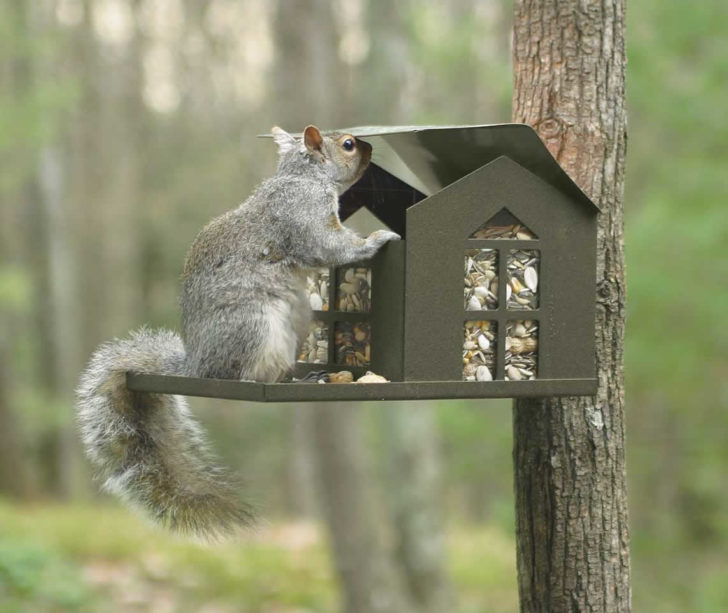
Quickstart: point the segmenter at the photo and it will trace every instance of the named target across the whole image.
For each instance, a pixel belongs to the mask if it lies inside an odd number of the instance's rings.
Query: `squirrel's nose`
[[[371,153],[372,151],[372,147],[368,142],[358,139],[357,140],[358,147],[362,153]]]

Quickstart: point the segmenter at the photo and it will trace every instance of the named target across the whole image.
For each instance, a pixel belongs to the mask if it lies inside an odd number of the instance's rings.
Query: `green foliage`
[[[481,521],[487,518],[505,530],[513,529],[514,513],[511,496],[512,488],[512,471],[510,467],[510,455],[512,444],[512,428],[510,402],[501,400],[490,401],[442,402],[438,404],[438,423],[442,439],[445,479],[448,489],[448,497],[456,514],[464,513],[473,520]]]
[[[725,519],[728,497],[725,485],[728,448],[725,444],[728,420],[728,331],[721,321],[728,310],[728,261],[725,256],[728,239],[728,185],[726,181],[728,117],[722,111],[728,103],[728,41],[725,36],[725,5],[720,1],[663,3],[651,0],[631,4],[628,13],[628,100],[630,113],[625,232],[628,285],[628,314],[626,354],[628,421],[628,469],[633,535],[634,598],[636,610],[665,611],[725,611],[728,591],[718,577],[726,575],[725,561],[718,554],[728,541],[728,523]]]
[[[11,313],[18,313],[30,307],[33,294],[33,288],[27,272],[18,266],[7,264],[0,264],[0,314]]]
[[[49,28],[35,36],[29,34],[24,12],[30,9],[21,3],[3,3],[0,7],[0,56],[3,70],[0,74],[0,186],[0,194],[9,193],[19,188],[29,178],[29,174],[35,166],[38,152],[42,145],[57,137],[63,113],[69,110],[77,98],[78,89],[72,80],[65,78],[63,74],[49,74],[49,59],[67,50],[67,40],[60,36],[57,30]]]
[[[414,116],[407,119],[410,123],[441,124],[466,123],[493,123],[507,121],[509,115],[511,72],[510,63],[504,60],[508,43],[507,24],[510,18],[510,2],[483,4],[474,9],[472,1],[455,0],[446,4],[435,2],[422,2],[410,3],[404,20],[405,38],[412,50],[411,58],[414,65],[409,69],[417,72],[417,101],[412,110]]]
[[[155,611],[164,605],[182,613],[198,611],[207,606],[250,613],[309,611],[332,613],[337,610],[337,589],[320,526],[309,523],[266,525],[234,542],[206,545],[186,542],[145,525],[127,511],[112,506],[46,505],[37,508],[0,502],[0,613],[27,611],[68,611],[113,612],[126,610]],[[511,532],[488,526],[460,526],[447,534],[450,552],[450,563],[460,602],[456,613],[472,613],[485,610],[495,613],[509,613],[516,610],[515,551]]]
[[[279,532],[273,527],[262,527],[262,534],[250,533],[240,542],[211,545],[197,544],[173,537],[143,524],[129,513],[114,507],[49,506],[34,508],[0,504],[0,586],[8,585],[6,592],[0,587],[0,611],[55,610],[124,611],[134,604],[144,611],[156,611],[164,600],[174,602],[174,611],[197,612],[207,603],[249,612],[268,611],[274,605],[282,611],[297,610],[334,611],[335,585],[330,572],[326,550],[308,527],[293,525]]]
[[[89,603],[91,598],[90,591],[83,581],[79,571],[74,564],[41,545],[26,541],[7,538],[0,535],[0,613],[11,613],[31,610],[40,612],[85,610],[85,605]]]

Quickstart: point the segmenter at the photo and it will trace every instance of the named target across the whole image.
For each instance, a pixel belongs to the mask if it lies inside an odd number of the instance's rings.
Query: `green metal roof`
[[[599,208],[572,180],[553,157],[533,129],[525,124],[494,124],[488,125],[416,126],[364,126],[341,129],[334,132],[348,133],[366,140],[373,146],[372,163],[414,188],[426,196],[430,196],[473,171],[502,156],[508,157],[573,199],[598,212]]]

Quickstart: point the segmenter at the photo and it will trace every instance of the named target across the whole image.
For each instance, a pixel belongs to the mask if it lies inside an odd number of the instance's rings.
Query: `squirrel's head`
[[[361,177],[370,162],[372,149],[370,144],[357,139],[353,135],[337,133],[323,135],[316,126],[310,125],[305,128],[301,138],[297,139],[280,128],[276,126],[271,129],[273,137],[279,148],[280,161],[279,168],[285,161],[303,158],[312,163],[334,181],[340,195]]]

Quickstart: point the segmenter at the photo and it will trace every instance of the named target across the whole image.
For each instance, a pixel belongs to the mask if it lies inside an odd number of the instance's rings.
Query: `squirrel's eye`
[[[347,138],[342,144],[343,149],[347,151],[351,151],[354,149],[355,145],[353,139]]]

